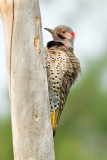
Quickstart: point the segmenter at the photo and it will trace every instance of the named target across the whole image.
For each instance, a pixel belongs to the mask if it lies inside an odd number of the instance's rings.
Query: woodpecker
[[[49,94],[50,108],[51,116],[51,120],[53,131],[53,136],[55,136],[55,134],[56,126],[57,126],[62,112],[67,98],[69,92],[72,85],[73,85],[77,78],[80,72],[81,75],[81,69],[79,60],[78,60],[73,51],[74,49],[74,44],[75,34],[71,28],[67,26],[63,25],[60,25],[55,28],[56,29],[44,28],[52,34],[53,40],[48,42],[46,47],[45,50],[45,55],[47,72],[48,86]]]

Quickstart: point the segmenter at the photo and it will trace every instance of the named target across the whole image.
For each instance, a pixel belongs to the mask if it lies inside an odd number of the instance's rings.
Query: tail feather
[[[54,109],[51,115],[51,121],[53,132],[53,137],[55,137],[55,133],[56,125],[56,111]]]
[[[55,136],[55,132],[57,131],[53,130],[53,139]]]

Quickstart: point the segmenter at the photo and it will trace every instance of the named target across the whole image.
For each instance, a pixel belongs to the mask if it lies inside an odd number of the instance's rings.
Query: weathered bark
[[[6,53],[8,74],[9,84],[9,90],[11,110],[12,128],[13,139],[14,157],[15,160],[54,160],[54,148],[52,130],[50,118],[48,99],[48,91],[46,74],[46,70],[44,66],[44,52],[43,47],[41,25],[40,12],[39,7],[38,0],[0,0],[0,9],[2,17],[4,28],[5,35]]]

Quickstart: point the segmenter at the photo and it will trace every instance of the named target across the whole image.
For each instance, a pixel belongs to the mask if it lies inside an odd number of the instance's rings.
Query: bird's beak
[[[54,33],[54,30],[49,28],[43,28],[46,30],[50,32],[50,33]]]

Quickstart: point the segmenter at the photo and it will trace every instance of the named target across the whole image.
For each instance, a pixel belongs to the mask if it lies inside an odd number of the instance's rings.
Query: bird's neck
[[[72,48],[73,50],[73,39],[70,40],[66,39],[61,39],[57,37],[54,37],[54,41],[56,42],[60,42],[61,43],[67,48]]]

